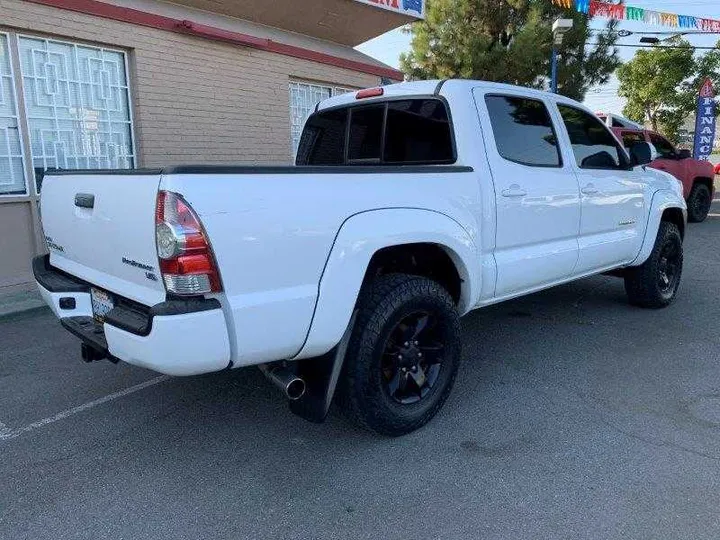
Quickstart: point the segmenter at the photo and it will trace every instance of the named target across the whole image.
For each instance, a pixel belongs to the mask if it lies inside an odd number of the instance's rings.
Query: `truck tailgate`
[[[155,207],[161,171],[136,171],[48,173],[43,182],[40,208],[44,233],[49,248],[51,265],[101,288],[147,305],[152,305],[165,301],[165,290],[158,267],[155,234]]]

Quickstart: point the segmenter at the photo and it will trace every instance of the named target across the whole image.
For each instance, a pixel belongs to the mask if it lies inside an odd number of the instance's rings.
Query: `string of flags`
[[[713,32],[720,32],[720,20],[696,17],[656,11],[627,5],[623,3],[611,3],[600,0],[552,0],[553,4],[570,9],[575,8],[578,12],[586,14],[592,17],[600,17],[624,20],[642,21],[648,24]]]

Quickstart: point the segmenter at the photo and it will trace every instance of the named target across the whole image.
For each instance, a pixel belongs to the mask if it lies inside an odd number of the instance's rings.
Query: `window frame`
[[[26,97],[25,78],[21,63],[21,39],[37,40],[77,47],[85,47],[115,53],[122,55],[122,66],[126,83],[127,109],[127,123],[129,127],[129,142],[131,149],[129,156],[132,161],[132,166],[126,170],[133,170],[139,168],[140,150],[136,134],[135,113],[135,105],[133,93],[133,79],[130,67],[130,51],[120,47],[106,46],[102,44],[80,39],[59,38],[42,32],[20,31],[0,28],[0,32],[7,40],[11,79],[11,91],[15,101],[16,112],[23,166],[24,192],[0,194],[0,200],[33,200],[39,198],[40,188],[34,165],[35,157],[32,150],[31,128]],[[97,168],[99,172],[109,168]]]
[[[457,163],[458,157],[455,132],[451,109],[448,100],[443,96],[431,94],[394,96],[363,100],[353,103],[346,103],[318,110],[311,114],[306,123],[315,115],[342,109],[347,110],[343,158],[343,162],[334,166],[375,166],[388,167],[421,166],[452,165]],[[450,135],[451,158],[447,160],[429,162],[425,161],[390,162],[384,161],[387,126],[388,110],[389,103],[403,101],[415,101],[425,101],[431,100],[440,102],[443,106],[447,116]],[[357,160],[348,160],[351,111],[355,108],[374,106],[382,105],[384,109],[381,139],[381,153],[379,161]],[[313,166],[311,165],[298,165],[302,166]]]
[[[7,31],[0,29],[0,35],[5,37],[7,45],[8,60],[10,75],[10,85],[9,90],[14,101],[15,113],[14,117],[17,124],[23,179],[23,192],[0,193],[0,199],[12,199],[23,198],[39,194],[33,182],[34,189],[31,193],[28,177],[29,169],[28,171],[29,162],[31,168],[32,156],[28,161],[28,153],[31,149],[26,147],[26,142],[25,137],[29,135],[26,125],[27,124],[23,90],[22,85],[22,75],[18,76],[15,63],[16,60],[15,55],[17,34],[13,32]],[[9,141],[7,141],[8,145],[8,153],[9,151]]]
[[[127,82],[128,118],[133,166],[125,170],[139,169],[139,150],[135,133],[134,100],[132,90],[133,83],[131,79],[131,72],[129,62],[129,51],[118,47],[110,47],[82,40],[74,40],[56,38],[50,35],[39,33],[32,33],[19,32],[15,33],[18,58],[20,53],[20,40],[24,38],[52,42],[74,46],[79,46],[117,53],[122,55],[125,78]],[[26,132],[29,145],[30,161],[29,165],[32,173],[32,179],[35,195],[40,196],[40,191],[35,173],[34,160],[32,153],[32,142],[30,132],[30,119],[24,94],[24,77],[21,66],[19,66],[19,88],[23,93],[23,107],[24,121],[26,125]],[[114,170],[109,168],[104,169],[99,168],[94,170]]]
[[[564,131],[573,157],[573,161],[578,170],[585,171],[632,171],[633,168],[629,153],[625,148],[623,143],[619,140],[608,126],[594,114],[584,109],[573,104],[557,100],[555,104],[559,118],[562,122]],[[609,135],[615,143],[617,149],[622,152],[625,158],[625,167],[620,166],[613,168],[606,168],[584,167],[577,163],[577,157],[574,151],[571,138],[561,111],[561,107],[569,108],[583,113],[598,121]]]
[[[488,116],[488,122],[492,132],[492,136],[497,154],[504,160],[513,163],[533,168],[552,169],[563,169],[565,164],[560,142],[551,109],[550,104],[540,97],[533,97],[519,94],[490,92],[483,94],[483,100]],[[493,124],[490,115],[487,100],[490,97],[495,97],[519,99],[541,103],[544,106],[550,121],[550,127],[556,142],[556,150],[558,158],[558,165],[553,165],[533,164],[511,159],[502,155],[498,147]]]

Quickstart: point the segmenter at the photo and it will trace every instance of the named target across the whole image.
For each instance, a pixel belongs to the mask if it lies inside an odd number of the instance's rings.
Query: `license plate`
[[[111,295],[104,291],[95,288],[91,288],[91,301],[94,319],[100,322],[104,322],[106,316],[114,307],[114,301]]]

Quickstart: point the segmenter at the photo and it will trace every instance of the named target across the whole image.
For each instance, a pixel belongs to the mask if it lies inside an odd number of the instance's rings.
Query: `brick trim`
[[[142,26],[146,26],[171,32],[187,34],[212,40],[225,42],[311,61],[396,80],[402,80],[404,76],[401,71],[338,57],[309,49],[281,43],[268,39],[259,38],[249,35],[193,22],[193,21],[176,19],[130,8],[121,7],[96,0],[25,0],[30,2]]]

